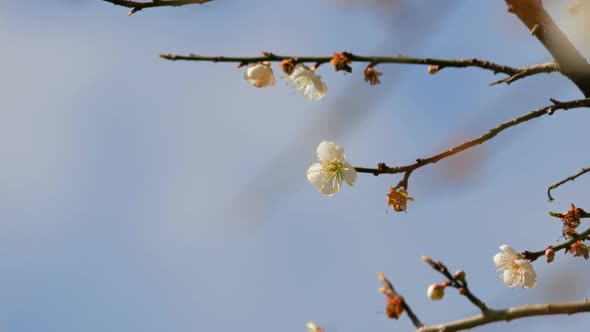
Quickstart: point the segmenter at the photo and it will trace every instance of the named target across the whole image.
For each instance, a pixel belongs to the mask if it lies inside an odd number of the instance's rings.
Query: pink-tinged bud
[[[452,282],[451,284],[451,281],[447,281],[449,280],[445,281],[444,281],[442,285],[445,287],[451,286]]]
[[[436,283],[429,286],[427,292],[428,297],[432,300],[441,300],[444,296],[444,291],[445,287],[444,285],[436,284]]]
[[[433,75],[437,73],[440,69],[441,68],[437,65],[432,65],[428,66],[428,73]]]
[[[465,288],[462,287],[458,289],[458,293],[462,295],[465,295],[466,293],[466,292]]]
[[[545,250],[545,254],[547,263],[549,263],[553,262],[555,256],[555,252],[553,248],[551,247],[550,247]]]
[[[465,282],[465,277],[466,275],[464,271],[463,270],[459,270],[455,272],[455,275],[454,275],[456,279],[462,282]]]

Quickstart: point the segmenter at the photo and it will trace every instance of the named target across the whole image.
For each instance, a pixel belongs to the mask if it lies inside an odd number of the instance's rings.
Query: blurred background
[[[507,130],[484,145],[413,172],[409,192],[415,199],[404,213],[386,213],[386,193],[401,177],[360,174],[357,183],[332,197],[322,196],[304,176],[320,141],[332,140],[344,148],[348,159],[356,166],[403,165],[446,149],[528,111],[548,104],[548,99],[568,100],[582,97],[576,87],[558,74],[541,74],[507,86],[487,86],[500,77],[478,69],[447,69],[430,76],[424,66],[380,65],[382,84],[372,87],[363,81],[363,64],[353,64],[353,74],[335,73],[328,64],[317,70],[329,87],[323,102],[308,102],[280,79],[274,88],[256,89],[243,79],[243,70],[232,64],[164,61],[157,57],[161,53],[252,56],[264,51],[297,55],[327,55],[345,50],[358,54],[426,56],[444,58],[481,58],[516,67],[552,59],[501,1],[309,1],[215,1],[204,5],[144,10],[127,18],[128,9],[97,0],[0,1],[0,331],[306,331],[305,321],[313,320],[329,332],[414,330],[407,317],[391,322],[384,313],[385,303],[375,272],[380,271],[389,277],[424,322],[433,324],[478,314],[477,308],[451,290],[442,302],[429,301],[425,289],[443,278],[419,259],[424,254],[443,261],[452,270],[465,269],[472,291],[493,308],[544,302],[572,301],[589,297],[588,262],[560,253],[554,263],[534,262],[540,281],[535,289],[509,289],[498,277],[492,258],[501,244],[509,244],[518,251],[542,249],[561,240],[561,223],[546,212],[568,210],[570,202],[588,210],[588,175],[554,190],[555,201],[547,204],[546,187],[589,165],[587,125],[590,115],[585,109],[556,113]],[[557,329],[583,330],[590,322],[590,316],[583,315],[535,318],[480,327],[478,331],[553,331]],[[571,12],[566,1],[546,1],[551,13],[585,55],[590,55],[586,23],[590,21],[590,4]]]

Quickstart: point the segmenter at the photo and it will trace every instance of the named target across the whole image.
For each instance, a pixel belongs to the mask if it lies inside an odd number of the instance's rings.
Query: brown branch
[[[360,173],[369,173],[374,175],[387,174],[393,174],[402,173],[414,170],[429,164],[433,164],[445,158],[449,157],[472,147],[483,143],[491,139],[504,130],[547,114],[550,115],[559,110],[566,110],[574,108],[579,108],[590,107],[590,98],[586,98],[567,102],[560,102],[556,100],[550,100],[555,104],[550,106],[546,106],[530,112],[507,122],[502,123],[481,136],[475,139],[468,141],[450,149],[430,157],[423,159],[417,159],[415,163],[403,166],[397,166],[393,167],[383,166],[376,168],[355,167],[355,170]]]
[[[584,168],[579,172],[560,181],[548,187],[547,192],[548,197],[550,202],[554,200],[554,199],[551,195],[551,191],[556,188],[569,181],[573,181],[578,177],[590,171],[590,167],[586,168]]]
[[[515,14],[526,26],[531,32],[544,46],[553,57],[555,61],[559,66],[560,72],[574,82],[586,97],[590,97],[590,66],[582,54],[578,51],[565,34],[564,34],[545,10],[541,0],[505,0],[509,11]]]
[[[559,67],[554,61],[549,63],[541,64],[537,64],[518,68],[519,72],[515,74],[505,78],[491,82],[490,84],[491,86],[504,83],[508,85],[518,80],[534,75],[541,73],[549,73],[559,71]]]
[[[458,68],[475,67],[491,71],[495,73],[503,73],[512,76],[522,72],[521,68],[516,68],[498,64],[489,61],[476,59],[449,59],[421,58],[402,56],[363,56],[345,52],[348,59],[353,62],[361,62],[370,63],[374,65],[388,63],[426,65],[436,65],[440,67],[439,70],[448,67]],[[203,56],[194,54],[185,55],[167,54],[160,54],[161,58],[173,61],[181,60],[192,61],[227,62],[237,63],[243,65],[265,61],[276,62],[288,59],[293,59],[299,62],[304,62],[320,64],[326,63],[332,60],[333,56],[316,56],[318,57],[304,56],[278,55],[264,51],[262,56],[252,57]]]
[[[467,282],[465,278],[464,272],[462,272],[462,276],[453,276],[441,261],[435,262],[427,256],[423,256],[422,259],[427,263],[434,269],[444,275],[450,282],[450,286],[457,288],[460,292],[460,294],[465,296],[476,306],[484,313],[490,310],[485,304],[485,303],[478,298],[469,290]]]
[[[569,249],[572,245],[578,241],[582,240],[586,240],[590,235],[590,228],[579,234],[573,235],[571,239],[556,246],[550,246],[555,252],[566,249]],[[522,254],[524,257],[532,262],[538,258],[545,255],[545,249],[536,252],[524,251]],[[585,216],[581,216],[582,218],[586,218],[590,217],[590,213]]]
[[[113,4],[133,9],[127,14],[130,16],[139,11],[146,8],[158,7],[162,7],[167,6],[176,7],[194,4],[203,4],[214,0],[153,0],[150,2],[143,2],[124,0],[102,0]]]
[[[405,311],[415,327],[419,328],[425,325],[419,320],[419,319],[409,306],[405,300],[400,294],[396,292],[392,284],[382,273],[378,272],[377,275],[379,279],[382,283],[384,287],[380,291],[392,299],[394,298],[401,299],[401,305],[404,311]]]
[[[527,305],[498,310],[491,310],[481,314],[456,321],[435,325],[424,326],[418,329],[417,332],[438,332],[443,331],[448,332],[464,330],[491,323],[501,321],[509,321],[527,317],[556,315],[565,314],[570,315],[583,312],[590,312],[590,301],[587,299],[581,301],[555,304],[537,304]]]

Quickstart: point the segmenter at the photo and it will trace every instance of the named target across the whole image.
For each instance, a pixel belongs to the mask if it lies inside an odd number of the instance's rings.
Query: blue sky
[[[400,1],[400,5],[377,10],[359,5],[335,5],[336,1],[267,2],[255,0],[244,2],[217,1],[201,6],[147,10],[127,18],[127,9],[98,1],[0,2],[0,35],[4,45],[0,58],[0,161],[0,329],[8,331],[305,331],[305,322],[311,319],[331,332],[413,330],[409,320],[390,321],[383,313],[384,301],[375,272],[384,272],[426,323],[437,323],[478,313],[473,305],[450,291],[442,303],[427,300],[427,285],[443,280],[419,259],[424,254],[443,261],[452,269],[465,269],[473,291],[493,308],[540,302],[571,301],[589,297],[587,262],[559,254],[553,264],[535,262],[540,284],[534,289],[508,289],[498,278],[491,258],[505,242],[518,250],[539,250],[559,240],[561,225],[546,212],[566,210],[571,202],[587,208],[587,177],[555,190],[556,201],[549,204],[544,193],[548,185],[590,164],[586,151],[588,114],[584,109],[562,112],[507,130],[481,147],[414,172],[409,189],[415,200],[405,214],[385,213],[385,195],[399,177],[360,175],[356,185],[324,198],[304,177],[320,141],[330,139],[344,147],[349,161],[359,166],[407,164],[481,134],[495,125],[547,104],[549,98],[567,100],[581,97],[575,86],[557,74],[541,75],[506,86],[487,86],[497,76],[475,69],[446,69],[433,76],[420,66],[381,65],[382,85],[371,87],[362,80],[362,64],[353,64],[353,74],[334,73],[327,65],[317,70],[329,87],[324,101],[308,102],[280,80],[274,88],[253,89],[233,64],[171,62],[158,59],[158,54],[256,55],[263,51],[299,55],[327,55],[344,50],[362,54],[427,56],[445,58],[482,58],[514,66],[549,61],[549,55],[506,10],[503,2],[433,1]],[[590,322],[586,315],[538,318],[481,327],[478,331],[547,331],[563,328],[579,330]],[[563,8],[554,5],[553,12],[566,29],[576,29]],[[574,40],[588,57],[590,48],[574,36]]]

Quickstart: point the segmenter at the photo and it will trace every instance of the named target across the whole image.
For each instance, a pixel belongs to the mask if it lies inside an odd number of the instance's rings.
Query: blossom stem
[[[386,174],[397,174],[415,170],[429,164],[433,164],[443,159],[483,143],[493,138],[501,132],[507,129],[533,119],[538,118],[544,115],[550,115],[559,110],[566,110],[576,108],[585,108],[590,107],[590,98],[586,98],[565,102],[560,102],[552,99],[553,105],[547,106],[537,109],[511,120],[500,124],[486,133],[475,139],[463,143],[440,153],[424,159],[417,159],[415,163],[407,165],[394,167],[382,166],[377,168],[355,167],[357,173],[367,173],[375,175]]]

